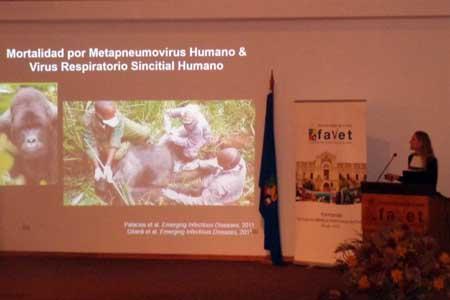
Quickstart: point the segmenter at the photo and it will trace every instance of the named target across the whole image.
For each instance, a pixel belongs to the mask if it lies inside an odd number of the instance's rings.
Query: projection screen
[[[162,22],[103,22],[5,22],[0,29],[1,46],[0,51],[0,171],[1,251],[30,251],[84,253],[259,256],[264,254],[262,236],[262,221],[258,211],[258,175],[265,100],[270,72],[262,67],[251,42],[230,32],[218,37],[215,29],[193,22],[180,22],[174,25]]]

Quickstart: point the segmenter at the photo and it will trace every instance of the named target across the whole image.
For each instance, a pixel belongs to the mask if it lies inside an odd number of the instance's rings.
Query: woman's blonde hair
[[[420,152],[419,154],[424,156],[427,157],[434,157],[434,152],[432,147],[431,140],[429,136],[426,132],[422,131],[416,131],[414,134],[418,141],[421,143]]]

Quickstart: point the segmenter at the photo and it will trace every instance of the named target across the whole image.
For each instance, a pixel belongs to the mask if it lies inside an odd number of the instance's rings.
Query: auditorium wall
[[[399,153],[388,171],[396,173],[406,167],[410,136],[418,128],[430,133],[439,164],[438,190],[450,197],[450,59],[450,6],[448,1],[345,1],[280,1],[216,3],[196,0],[180,4],[176,1],[119,2],[113,1],[0,1],[0,36],[15,41],[38,38],[51,32],[53,41],[60,39],[77,44],[77,36],[82,36],[78,45],[84,47],[95,43],[97,37],[108,38],[115,47],[131,47],[142,44],[142,40],[182,47],[194,45],[213,48],[246,47],[247,56],[227,63],[225,71],[211,75],[206,72],[193,74],[194,79],[187,82],[182,74],[156,74],[133,78],[135,85],[131,88],[111,85],[106,82],[93,90],[93,97],[103,97],[105,89],[118,97],[139,97],[151,88],[154,99],[199,98],[203,99],[224,98],[252,99],[256,102],[257,166],[260,159],[265,97],[268,91],[270,71],[274,71],[276,83],[275,102],[275,129],[280,191],[280,214],[284,255],[292,256],[294,252],[295,154],[294,100],[365,99],[367,103],[368,180],[374,180],[394,152]],[[60,91],[62,99],[66,95],[78,95],[69,83],[72,75],[65,74],[60,78],[67,84]],[[18,70],[7,77],[20,81],[22,71]],[[51,74],[43,75],[44,80],[53,81]],[[24,247],[34,248],[23,240]]]

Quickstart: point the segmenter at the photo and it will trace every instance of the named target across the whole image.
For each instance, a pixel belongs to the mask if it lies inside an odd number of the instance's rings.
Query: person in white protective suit
[[[203,179],[200,194],[195,196],[182,193],[167,188],[162,191],[164,196],[178,203],[188,205],[228,205],[233,204],[241,198],[244,188],[247,170],[245,162],[236,148],[226,148],[219,151],[216,158],[208,160],[200,160],[195,162],[196,166],[190,166],[191,169],[207,170],[210,174]]]
[[[194,104],[189,104],[185,106],[167,110],[165,111],[163,120],[166,133],[160,140],[160,144],[165,143],[170,145],[176,157],[175,171],[180,171],[184,164],[191,162],[197,159],[201,148],[212,141],[212,135],[209,123],[205,118],[201,111],[199,106]],[[172,119],[179,119],[183,125],[176,128],[172,128]]]

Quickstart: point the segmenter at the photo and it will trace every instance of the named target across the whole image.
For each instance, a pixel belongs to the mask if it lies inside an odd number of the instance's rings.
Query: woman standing
[[[392,181],[396,180],[408,184],[425,184],[432,185],[436,189],[438,177],[438,163],[434,153],[429,135],[423,131],[416,131],[411,138],[410,143],[410,148],[412,152],[408,157],[408,170],[403,171],[403,175],[401,176],[389,173],[385,175],[385,179]]]

